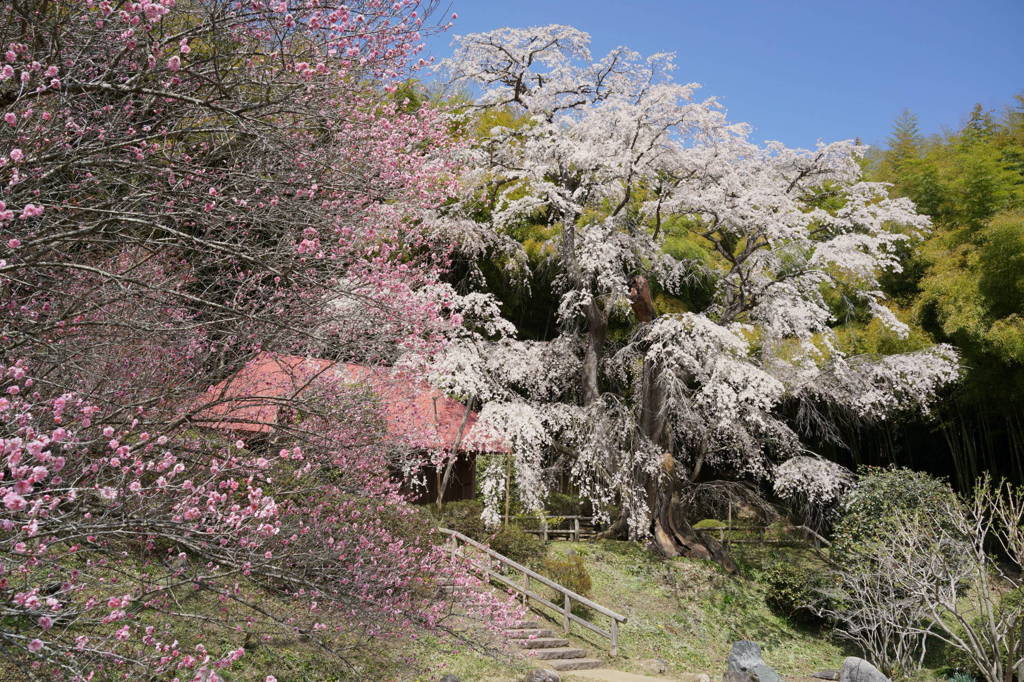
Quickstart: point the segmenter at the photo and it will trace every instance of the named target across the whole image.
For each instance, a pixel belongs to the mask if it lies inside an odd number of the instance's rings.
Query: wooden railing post
[[[579,516],[575,516],[573,519],[574,539],[576,542],[580,542],[580,520]]]
[[[570,631],[572,622],[576,621],[581,626],[611,640],[612,656],[616,655],[618,650],[618,624],[627,622],[627,617],[614,612],[582,595],[576,593],[527,567],[456,531],[442,528],[440,532],[449,536],[452,541],[445,546],[453,555],[462,555],[486,580],[502,584],[521,594],[524,606],[532,600],[557,614],[561,610],[563,617],[563,627],[567,635]],[[575,601],[612,619],[611,629],[606,631],[595,624],[572,613],[572,607]],[[550,599],[546,595],[531,590],[531,584],[540,584],[555,591],[555,596]],[[518,571],[523,577],[521,582],[514,577]],[[557,598],[559,594],[563,597],[560,604]],[[565,533],[577,532],[575,528]]]

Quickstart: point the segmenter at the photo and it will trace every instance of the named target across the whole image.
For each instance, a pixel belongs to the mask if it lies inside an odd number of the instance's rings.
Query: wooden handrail
[[[575,622],[598,634],[610,639],[610,654],[615,657],[618,652],[618,627],[620,623],[627,623],[627,618],[571,590],[457,531],[439,527],[439,532],[453,539],[457,549],[460,544],[471,546],[499,564],[524,576],[522,585],[502,574],[467,557],[472,565],[483,572],[489,578],[494,579],[508,586],[526,598],[534,600],[562,614],[564,632],[569,633],[571,622]],[[607,631],[572,613],[572,602],[579,603],[611,619],[611,626]],[[562,596],[562,604],[556,604],[530,589],[529,582],[532,579],[554,590]]]
[[[563,535],[568,539],[572,539],[578,542],[583,538],[585,529],[582,524],[586,523],[590,526],[586,530],[586,534],[592,535],[596,532],[593,526],[593,521],[597,518],[593,516],[536,514],[523,514],[515,515],[509,518],[539,521],[540,528],[522,528],[525,532],[538,535],[546,542],[551,536]],[[553,521],[557,524],[565,522],[572,522],[572,528],[552,528],[548,525]]]
[[[567,515],[551,514],[517,514],[512,516],[509,518],[518,519],[563,519],[567,520],[571,519],[588,520],[594,520],[596,516]]]

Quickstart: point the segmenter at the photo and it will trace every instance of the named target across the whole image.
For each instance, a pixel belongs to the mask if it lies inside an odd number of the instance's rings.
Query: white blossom
[[[775,469],[774,490],[779,497],[786,500],[803,502],[819,509],[825,509],[835,505],[854,482],[854,476],[849,470],[835,463],[815,456],[799,455],[784,462]]]
[[[708,466],[775,482],[780,496],[802,494],[821,502],[836,492],[844,476],[821,459],[803,457],[807,450],[785,407],[802,401],[849,411],[863,419],[883,419],[906,409],[926,413],[939,390],[957,379],[957,356],[948,346],[880,358],[846,357],[837,346],[827,291],[839,291],[899,335],[909,330],[885,304],[878,278],[883,271],[900,269],[896,247],[929,227],[908,200],[888,198],[886,185],[862,181],[859,160],[866,149],[847,140],[795,150],[776,142],[752,144],[749,125],[730,122],[715,99],[696,100],[697,84],[673,82],[674,57],[663,53],[646,59],[623,47],[594,62],[585,32],[558,25],[523,29],[508,28],[456,38],[454,56],[442,64],[454,86],[478,90],[477,108],[503,108],[519,118],[467,148],[461,197],[427,220],[438,230],[464,234],[452,240],[467,260],[489,257],[518,269],[529,259],[512,237],[522,225],[542,225],[547,236],[539,251],[554,272],[559,336],[551,341],[518,341],[493,299],[447,295],[471,324],[433,364],[433,381],[450,394],[482,403],[480,422],[503,436],[511,446],[517,485],[530,507],[542,504],[550,471],[566,472],[599,512],[614,504],[625,510],[633,535],[647,534],[651,515],[646,486],[652,481],[696,476]],[[640,320],[628,318],[638,277],[672,293],[695,284],[710,292],[710,304],[703,309]],[[685,230],[711,254],[707,260],[673,258],[664,247],[671,230]],[[630,336],[588,351],[592,323],[626,318]],[[488,519],[494,521],[506,474],[496,468],[483,476]],[[655,394],[665,431],[653,438],[644,400]],[[601,395],[594,394],[594,367]]]

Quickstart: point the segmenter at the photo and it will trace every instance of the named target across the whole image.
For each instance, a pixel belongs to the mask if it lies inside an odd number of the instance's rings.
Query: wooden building
[[[387,440],[394,447],[419,454],[423,462],[414,476],[426,484],[408,491],[415,502],[436,502],[441,474],[431,463],[431,456],[437,452],[455,453],[455,458],[444,501],[472,498],[475,488],[476,455],[481,452],[504,451],[504,446],[493,439],[481,438],[474,430],[478,416],[462,404],[449,398],[422,380],[388,367],[374,367],[264,352],[259,354],[234,375],[210,387],[199,399],[192,421],[198,426],[242,434],[253,448],[261,441],[269,444],[278,436],[285,436],[299,401],[314,398],[319,385],[336,383],[351,390],[368,390],[378,402]]]

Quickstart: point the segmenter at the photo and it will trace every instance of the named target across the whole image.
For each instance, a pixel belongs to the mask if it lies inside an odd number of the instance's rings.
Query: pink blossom
[[[168,67],[172,72],[176,72],[180,70],[181,66],[181,60],[179,56],[175,55],[168,59],[167,63]]]
[[[9,155],[12,160],[17,163],[22,161],[24,157],[22,150],[17,148],[11,150]]]
[[[42,215],[44,211],[43,207],[35,204],[29,203],[24,206],[19,217],[25,219],[35,217]]]
[[[13,112],[7,112],[4,116],[4,120],[12,127],[17,125],[17,115]]]
[[[27,647],[30,652],[35,653],[39,652],[43,648],[44,644],[41,640],[37,639],[33,639],[28,645]]]
[[[27,506],[26,500],[20,495],[13,491],[8,491],[3,498],[4,505],[8,510],[15,511],[19,511],[23,509]]]

